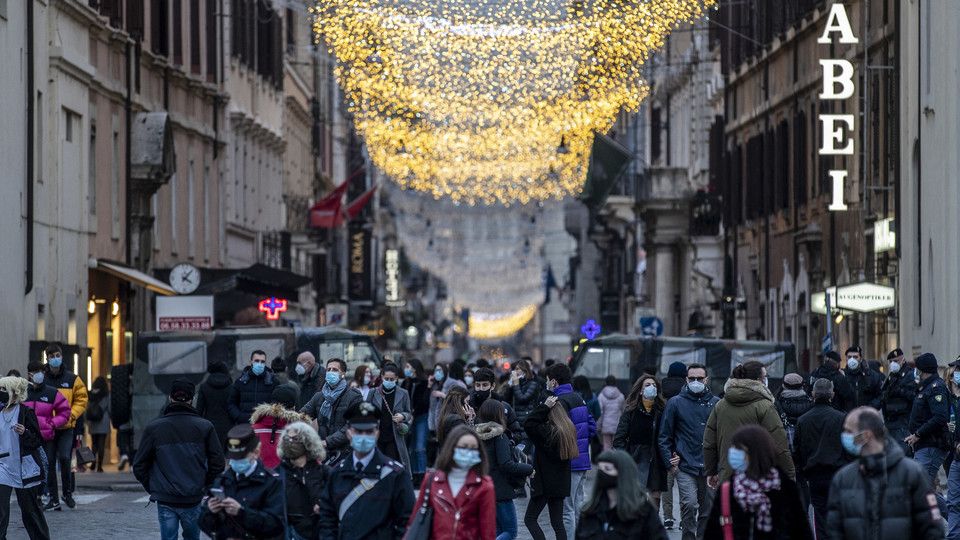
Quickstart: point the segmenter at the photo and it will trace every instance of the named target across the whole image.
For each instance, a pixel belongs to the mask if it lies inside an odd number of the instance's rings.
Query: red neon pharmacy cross
[[[268,320],[278,320],[280,316],[280,313],[287,311],[288,307],[288,301],[285,299],[279,299],[275,297],[271,297],[271,298],[260,301],[258,307],[259,311],[265,313]]]

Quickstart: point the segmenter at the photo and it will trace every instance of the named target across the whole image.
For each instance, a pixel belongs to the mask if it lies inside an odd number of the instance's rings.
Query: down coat
[[[38,421],[41,434],[44,441],[49,441],[54,438],[55,430],[65,426],[70,417],[71,409],[65,397],[53,387],[44,384],[36,385],[31,383],[24,404],[34,410]]]
[[[606,386],[601,391],[598,397],[601,412],[599,420],[599,424],[597,427],[602,434],[615,434],[620,417],[623,412],[625,398],[622,392],[616,386]]]
[[[596,423],[594,418],[590,413],[584,400],[578,393],[574,392],[570,384],[562,384],[553,391],[565,408],[576,429],[579,455],[570,461],[570,470],[575,471],[587,471],[591,469],[591,462],[589,449],[591,438],[596,435]]]
[[[266,468],[272,470],[278,466],[281,460],[277,453],[277,446],[279,445],[283,429],[288,424],[299,421],[310,421],[306,416],[293,410],[285,409],[281,404],[263,404],[256,407],[250,418],[251,425],[261,444],[261,460]]]

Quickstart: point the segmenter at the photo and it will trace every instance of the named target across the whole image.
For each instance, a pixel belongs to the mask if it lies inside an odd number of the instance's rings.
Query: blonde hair
[[[21,377],[13,376],[8,376],[0,378],[0,387],[7,390],[11,397],[10,405],[24,402],[26,400],[29,382],[27,380]],[[3,404],[4,407],[8,404]]]
[[[577,437],[576,428],[568,416],[565,409],[561,404],[558,403],[549,409],[548,419],[554,428],[551,433],[551,446],[555,447],[561,459],[565,460],[569,460],[579,456],[579,450],[577,444]]]
[[[326,457],[325,451],[318,433],[308,424],[304,422],[293,422],[285,427],[282,432],[280,442],[277,446],[277,454],[281,459],[285,458],[283,449],[284,447],[283,441],[288,438],[293,439],[299,439],[303,442],[306,452],[306,458],[321,461]]]

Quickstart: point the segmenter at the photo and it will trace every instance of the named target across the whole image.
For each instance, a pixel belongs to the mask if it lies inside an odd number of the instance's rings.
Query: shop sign
[[[854,146],[855,114],[820,114],[818,118],[822,127],[821,145],[817,154],[826,156],[839,155],[854,156]],[[855,91],[853,64],[848,59],[820,59],[823,84],[819,99],[829,101],[844,101],[852,97]],[[818,44],[832,45],[836,36],[838,43],[856,45],[858,41],[851,28],[846,5],[838,2],[831,5],[824,32],[817,40]],[[831,170],[827,171],[832,181],[832,197],[828,210],[833,211],[844,211],[848,208],[844,201],[844,189],[849,170]]]
[[[258,310],[266,315],[267,320],[275,321],[279,319],[282,313],[288,311],[288,300],[274,297],[271,297],[258,302]]]
[[[896,236],[893,217],[879,220],[874,223],[874,252],[878,253],[895,250],[896,246]]]
[[[387,306],[396,307],[402,307],[405,303],[400,296],[400,276],[399,253],[398,249],[385,249],[385,262],[384,266],[385,274],[385,300]]]
[[[349,231],[348,289],[349,299],[353,302],[372,304],[373,299],[371,254],[372,248],[372,237],[371,230],[362,223],[350,224]]]
[[[213,296],[205,295],[203,296],[157,296],[156,301],[156,309],[155,322],[157,331],[209,330],[213,328],[214,316]]]
[[[895,288],[873,283],[864,282],[856,284],[830,288],[823,292],[814,293],[811,297],[811,310],[816,313],[827,314],[826,296],[829,292],[831,310],[851,311],[865,313],[893,308],[896,304],[896,297]]]

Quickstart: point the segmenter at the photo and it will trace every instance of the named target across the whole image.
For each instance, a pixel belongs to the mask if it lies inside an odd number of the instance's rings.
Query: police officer
[[[377,449],[377,442],[381,412],[370,402],[362,401],[352,405],[345,414],[352,453],[333,468],[320,500],[320,538],[324,540],[399,539],[403,537],[408,519],[415,500],[411,479],[401,463],[387,457]]]
[[[889,374],[881,389],[881,408],[885,422],[890,434],[901,446],[904,451],[909,453],[909,448],[904,441],[909,432],[909,418],[913,403],[917,393],[917,384],[915,378],[915,370],[913,361],[905,359],[902,349],[896,348],[887,355]]]
[[[932,353],[924,353],[917,358],[915,362],[919,377],[919,392],[914,400],[908,427],[910,434],[903,441],[913,449],[914,457],[929,475],[929,480],[933,483],[950,447],[948,427],[950,401],[945,382],[937,375],[938,361]]]
[[[863,358],[862,348],[856,344],[846,349],[846,367],[844,371],[853,388],[856,407],[869,406],[879,410],[881,406],[881,390],[884,378],[880,372],[870,368]]]

